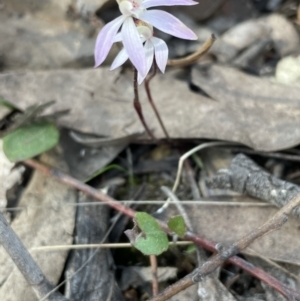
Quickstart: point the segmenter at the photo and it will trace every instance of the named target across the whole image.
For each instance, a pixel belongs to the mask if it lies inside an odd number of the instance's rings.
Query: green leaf
[[[161,228],[155,219],[150,215],[144,212],[138,212],[135,216],[135,220],[136,226],[131,230],[124,231],[129,238],[132,244],[145,255],[159,255],[168,249],[169,243],[168,238],[165,232],[163,232]],[[143,233],[138,233],[136,225]]]
[[[181,216],[175,216],[170,219],[168,223],[168,227],[180,237],[182,237],[184,236],[186,232],[186,228],[183,217]]]
[[[6,135],[3,139],[3,149],[5,154],[10,161],[20,161],[28,159],[40,154],[54,147],[58,143],[59,139],[59,133],[55,126],[50,123],[43,122],[24,126],[19,128],[13,132]]]

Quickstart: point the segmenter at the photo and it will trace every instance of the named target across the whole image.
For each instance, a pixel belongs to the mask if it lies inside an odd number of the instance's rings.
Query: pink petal
[[[146,75],[146,59],[143,45],[132,17],[127,17],[123,24],[121,32],[122,34],[122,39],[124,47],[132,63],[141,75],[144,76]]]
[[[152,43],[148,40],[147,40],[145,44],[144,49],[146,57],[146,65],[147,67],[145,76],[142,76],[139,72],[138,75],[138,84],[140,85],[143,81],[149,72],[153,64],[154,52],[154,48]]]
[[[148,8],[158,6],[167,6],[184,5],[184,6],[197,5],[198,3],[198,2],[191,0],[144,0],[142,3],[142,7],[144,8]]]
[[[113,70],[119,67],[127,61],[128,57],[128,55],[125,49],[123,48],[118,54],[112,64],[110,70]]]
[[[120,16],[107,24],[104,26],[98,35],[96,42],[94,53],[95,59],[95,67],[97,67],[102,64],[102,63],[106,58],[111,48],[114,41],[114,37],[118,31],[123,22],[125,18],[124,16]]]
[[[152,25],[160,30],[176,37],[184,39],[193,40],[197,39],[197,37],[194,32],[185,25],[178,19],[170,14],[164,11],[158,10],[150,10],[145,12],[139,16],[139,19]]]
[[[162,40],[158,38],[154,37],[152,37],[151,40],[154,46],[155,52],[155,59],[158,67],[161,71],[163,73],[165,72],[166,64],[167,66],[168,54],[168,47],[166,43]]]

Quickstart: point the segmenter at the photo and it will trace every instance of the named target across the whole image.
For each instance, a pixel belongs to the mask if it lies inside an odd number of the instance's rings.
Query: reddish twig
[[[156,296],[158,294],[159,286],[158,280],[157,267],[157,259],[155,255],[150,255],[150,260],[152,276],[152,286],[153,296]]]
[[[224,248],[219,244],[216,246],[218,253],[212,257],[201,266],[185,277],[166,289],[158,295],[153,297],[148,300],[151,301],[163,301],[167,300],[173,296],[178,292],[185,289],[190,286],[196,283],[201,281],[204,277],[208,275],[214,271],[226,261],[230,258],[241,252],[243,250],[256,240],[264,235],[280,228],[286,223],[288,219],[287,215],[291,213],[294,208],[299,205],[300,201],[300,194],[299,194],[294,198],[285,206],[280,210],[270,219],[260,227],[250,232],[250,233],[227,248]],[[293,296],[287,296],[289,300],[294,300]]]
[[[148,134],[153,140],[157,142],[157,139],[152,132],[148,126],[146,122],[143,114],[141,105],[139,100],[138,85],[138,73],[136,68],[134,68],[134,99],[133,104],[136,111],[145,129]]]
[[[230,258],[229,257],[228,262],[242,269],[247,272],[254,277],[260,280],[271,287],[278,292],[290,300],[290,297],[293,296],[296,300],[300,300],[300,293],[287,286],[277,279],[259,268],[237,256],[234,256]],[[216,252],[216,243],[209,241],[197,234],[192,233],[187,231],[184,238],[188,240],[192,241],[196,244],[202,246],[203,248],[212,252]]]
[[[160,115],[154,102],[152,96],[150,88],[150,82],[154,77],[156,75],[157,69],[157,65],[155,61],[154,60],[153,67],[153,71],[151,75],[147,78],[146,78],[144,82],[145,88],[149,102],[157,118],[164,133],[167,139],[170,140],[170,137],[165,127]]]
[[[39,171],[47,175],[52,176],[59,180],[59,181],[68,185],[89,195],[102,202],[107,203],[111,207],[124,214],[132,218],[133,218],[136,212],[128,207],[124,206],[120,203],[114,199],[105,194],[98,190],[58,170],[50,168],[34,160],[28,159],[30,160],[23,161],[26,165]]]
[[[48,167],[34,160],[26,160],[24,163],[28,166],[55,178],[60,181],[91,196],[100,201],[106,203],[117,210],[132,218],[134,217],[135,211],[122,205],[114,199],[87,185],[57,170]],[[227,261],[246,271],[253,276],[267,284],[274,289],[290,300],[293,298],[296,300],[300,300],[300,293],[283,284],[278,280],[267,273],[251,264],[239,257],[233,256]],[[216,243],[209,241],[198,235],[188,231],[185,235],[184,239],[192,241],[196,244],[212,252],[216,252]],[[160,226],[168,233],[172,232],[168,228],[166,224],[158,220]]]

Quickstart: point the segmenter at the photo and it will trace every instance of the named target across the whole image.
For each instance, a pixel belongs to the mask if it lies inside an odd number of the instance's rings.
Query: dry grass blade
[[[235,143],[225,142],[207,142],[209,143],[204,143],[195,147],[184,154],[180,157],[178,165],[178,170],[176,176],[175,182],[172,189],[172,192],[175,193],[179,185],[183,167],[184,161],[189,157],[195,153],[206,148],[213,147],[231,145]],[[156,211],[159,213],[159,214],[163,212],[169,205],[171,201],[171,198],[168,198],[164,205]]]
[[[217,38],[213,35],[211,35],[211,37],[207,39],[200,49],[196,52],[186,57],[179,59],[168,60],[167,66],[181,67],[188,66],[197,62],[203,55],[207,53],[212,46],[216,39]]]

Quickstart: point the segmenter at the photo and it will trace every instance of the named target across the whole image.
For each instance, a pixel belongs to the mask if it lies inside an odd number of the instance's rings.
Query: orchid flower
[[[162,31],[179,38],[193,40],[198,39],[194,32],[185,25],[178,19],[166,12],[161,10],[147,10],[148,8],[156,6],[191,5],[199,4],[192,0],[117,0],[122,15],[105,25],[97,37],[95,49],[95,67],[101,65],[106,58],[112,46],[115,41],[115,37],[121,27],[121,35],[123,44],[129,58],[139,73],[141,77],[145,77],[147,73],[147,54],[146,54],[148,46],[143,47],[143,42],[135,25],[135,20],[140,20],[152,25]],[[155,42],[155,39],[150,42],[155,46]]]
[[[153,27],[145,22],[137,21],[137,29],[141,39],[144,44],[145,41],[144,50],[146,57],[146,74],[144,77],[139,71],[138,76],[138,84],[140,85],[148,74],[153,63],[155,53],[155,57],[156,63],[161,72],[164,73],[167,64],[168,56],[168,48],[165,42],[161,39],[157,38],[153,36]],[[113,70],[124,64],[129,57],[124,47],[119,53],[112,64],[110,70]],[[115,41],[122,41],[122,38],[120,34],[116,34]]]

